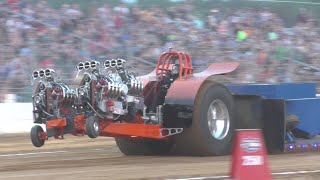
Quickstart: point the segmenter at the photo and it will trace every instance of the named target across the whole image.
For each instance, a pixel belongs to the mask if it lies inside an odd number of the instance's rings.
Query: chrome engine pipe
[[[90,68],[90,62],[86,61],[84,64],[84,69],[87,70]]]
[[[106,60],[104,63],[104,65],[106,69],[109,68],[110,68],[111,64],[110,60]]]
[[[124,67],[124,65],[126,62],[126,60],[122,59],[117,59],[116,61],[117,67]]]
[[[84,68],[84,64],[85,63],[82,62],[78,63],[77,68],[78,71],[82,71]]]
[[[111,68],[115,68],[117,65],[117,61],[114,59],[113,58],[110,62],[110,66]]]
[[[116,98],[120,96],[121,96],[121,92],[120,85],[116,83],[111,83],[113,82],[109,83],[108,84],[108,90],[106,96],[110,98]]]
[[[33,75],[32,75],[34,79],[38,78],[39,76],[39,71],[35,71],[37,70],[33,71]]]
[[[45,72],[42,68],[40,71],[39,69],[39,77],[41,78],[45,77]]]
[[[51,73],[50,69],[45,69],[45,77],[50,77]]]
[[[130,82],[130,87],[128,93],[130,95],[136,96],[140,96],[142,94],[143,88],[143,83],[140,81],[132,79]]]
[[[45,77],[53,77],[53,76],[55,72],[54,70],[50,69],[45,69]]]
[[[93,69],[95,69],[101,64],[97,61],[91,61],[90,63],[90,67]]]

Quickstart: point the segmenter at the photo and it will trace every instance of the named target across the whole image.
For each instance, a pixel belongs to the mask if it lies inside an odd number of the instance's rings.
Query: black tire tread
[[[36,125],[32,127],[31,130],[30,135],[32,143],[35,147],[42,147],[44,145],[45,141],[46,140],[41,140],[39,136],[38,135],[39,132],[44,132],[42,127],[38,125]]]
[[[93,125],[96,121],[99,125],[99,123],[98,119],[94,116],[89,116],[86,120],[86,131],[87,135],[91,138],[95,138],[99,136],[100,135],[100,131],[96,132],[94,129]]]
[[[115,140],[118,147],[121,152],[126,155],[164,155],[169,153],[171,149],[172,145],[172,143],[158,140],[144,139],[134,139],[130,138],[116,137]]]
[[[231,144],[233,136],[234,126],[234,102],[232,96],[226,87],[221,84],[212,81],[208,81],[203,84],[198,93],[195,100],[193,116],[193,121],[191,127],[185,128],[183,132],[175,136],[175,154],[181,155],[200,156],[223,155],[229,154],[231,151]],[[207,126],[207,120],[202,116],[206,116],[207,112],[207,104],[211,102],[217,95],[225,103],[228,108],[231,122],[229,132],[227,136],[224,141],[220,141],[213,138]]]

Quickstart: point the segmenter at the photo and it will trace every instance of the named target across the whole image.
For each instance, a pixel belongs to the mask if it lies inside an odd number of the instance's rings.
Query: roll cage
[[[179,74],[178,78],[181,78],[192,74],[193,73],[192,62],[190,57],[189,54],[182,52],[172,51],[168,51],[170,52],[166,52],[162,53],[158,59],[157,63],[156,72],[157,75],[165,73],[170,71],[172,66],[169,65],[172,65],[174,61],[178,60],[179,66],[180,64]]]

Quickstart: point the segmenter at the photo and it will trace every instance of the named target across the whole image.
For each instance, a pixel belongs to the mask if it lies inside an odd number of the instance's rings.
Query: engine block
[[[46,69],[44,70],[42,69],[38,71],[37,70],[33,72],[33,84],[35,85],[35,89],[34,93],[32,97],[33,98],[34,114],[34,122],[41,122],[47,119],[51,119],[64,117],[71,112],[74,111],[74,106],[76,103],[76,94],[74,90],[69,88],[68,86],[61,82],[59,80],[56,76],[54,70],[50,69]]]
[[[142,96],[143,88],[143,83],[134,76],[127,71],[125,67],[126,61],[122,59],[114,59],[110,60],[105,60],[102,67],[98,61],[92,61],[80,62],[77,66],[78,71],[78,75],[82,76],[82,82],[81,80],[78,88],[79,96],[82,102],[89,105],[91,109],[95,109],[95,113],[100,115],[102,117],[113,120],[118,119],[118,115],[124,116],[128,114],[128,113],[132,113],[130,109],[134,109],[135,103]]]

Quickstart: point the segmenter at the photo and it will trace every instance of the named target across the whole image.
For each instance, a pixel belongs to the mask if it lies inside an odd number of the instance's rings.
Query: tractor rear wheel
[[[161,155],[168,154],[170,151],[172,147],[172,143],[166,141],[162,141],[150,139],[136,139],[128,138],[116,137],[115,140],[118,147],[121,152],[126,155]]]
[[[176,135],[175,140],[175,150],[178,154],[185,155],[199,156],[220,155],[225,155],[231,152],[232,139],[235,126],[234,107],[234,102],[233,97],[227,88],[221,84],[213,82],[205,82],[197,94],[194,106],[193,117],[192,123],[190,127],[184,129],[184,131],[180,134]]]
[[[31,130],[30,136],[32,143],[35,147],[42,147],[44,145],[45,141],[45,140],[41,138],[42,134],[43,132],[44,134],[44,131],[42,127],[38,125],[36,125],[32,127]]]

